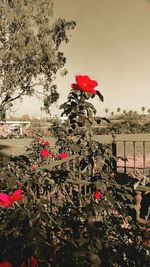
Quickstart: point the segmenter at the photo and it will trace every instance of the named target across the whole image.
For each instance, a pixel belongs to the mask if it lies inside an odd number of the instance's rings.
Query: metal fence
[[[131,171],[135,173],[137,172],[135,171],[141,171],[144,173],[150,170],[150,141],[144,141],[126,140],[113,140],[112,147],[112,152],[114,156],[118,158],[118,161],[114,164],[114,168],[115,172],[122,172],[122,171],[126,174],[127,171]]]

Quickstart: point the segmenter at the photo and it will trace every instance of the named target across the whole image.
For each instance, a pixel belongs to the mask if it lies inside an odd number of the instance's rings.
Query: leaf
[[[112,205],[115,205],[116,203],[115,199],[108,193],[106,193],[107,198]]]
[[[138,182],[134,184],[134,190],[136,190],[140,182],[139,180]]]
[[[94,105],[90,103],[85,101],[85,107],[88,107],[92,109],[94,113],[95,115],[97,111],[96,110],[94,106],[92,106]]]
[[[88,185],[91,183],[87,181],[86,180],[78,179],[76,179],[78,180],[67,179],[66,181],[69,183],[79,185]]]
[[[80,152],[81,149],[79,145],[75,144],[70,144],[69,146],[72,151],[77,153]]]
[[[105,121],[109,123],[110,123],[110,120],[104,117],[100,117],[100,119]]]
[[[9,169],[8,173],[10,176],[11,177],[14,179],[17,179],[16,175],[10,170]]]
[[[12,179],[7,179],[7,184],[8,188],[13,189],[16,185],[16,180]]]
[[[126,196],[132,203],[134,201],[134,197],[132,195],[128,194],[126,194]]]
[[[90,259],[90,263],[94,264],[96,266],[100,266],[101,265],[101,261],[98,255],[90,252],[89,255],[86,256]]]
[[[122,156],[119,156],[118,159],[120,159],[125,162],[128,161],[127,157],[123,156],[125,157]]]
[[[44,179],[46,180],[51,184],[55,184],[55,183],[54,179],[51,179],[47,177]]]
[[[96,161],[96,165],[99,167],[103,167],[104,165],[104,161],[101,156],[98,156],[98,157]]]
[[[83,250],[79,249],[77,250],[75,250],[72,254],[72,256],[76,258],[81,257],[85,257],[86,255],[86,250],[81,249]]]
[[[82,247],[83,245],[88,243],[90,241],[85,238],[80,238],[76,240],[76,244],[77,243],[79,247]]]
[[[96,239],[94,243],[95,247],[100,250],[102,250],[102,244],[100,240],[98,239]]]
[[[97,94],[98,96],[103,103],[104,99],[104,98],[101,93],[97,90],[96,92],[96,96]]]
[[[41,200],[40,198],[40,203],[43,204],[49,204],[49,200],[47,199],[42,198]]]
[[[65,109],[68,104],[66,101],[65,103],[64,103],[61,105],[60,105],[59,109]]]

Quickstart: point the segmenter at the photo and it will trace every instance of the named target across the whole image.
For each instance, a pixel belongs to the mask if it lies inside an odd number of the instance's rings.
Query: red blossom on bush
[[[15,201],[18,201],[26,197],[27,196],[23,196],[22,193],[23,193],[22,189],[17,189],[17,191],[16,189],[12,195],[9,195],[5,193],[1,193],[0,196],[0,205],[4,207],[9,207],[14,204]]]
[[[17,181],[18,186],[21,187],[23,186],[23,183],[19,181]]]
[[[42,149],[40,152],[41,157],[47,157],[49,155],[49,151],[46,149]]]
[[[89,76],[87,76],[77,75],[76,78],[76,84],[73,83],[71,86],[73,90],[81,90],[89,93],[96,94],[96,90],[94,88],[98,85],[97,81],[93,80],[90,79]]]
[[[64,152],[63,152],[59,154],[59,157],[62,159],[64,159],[68,157],[68,154]]]
[[[38,267],[39,266],[38,263],[37,259],[33,256],[31,256],[30,261],[30,267]],[[19,266],[22,267],[26,267],[28,266],[24,263],[23,263]]]
[[[51,155],[51,158],[55,158],[55,154],[53,152]]]
[[[41,139],[39,137],[37,140],[38,144],[42,143],[41,142]]]
[[[9,199],[9,195],[5,193],[0,193],[0,205],[5,207],[9,207],[11,204]]]
[[[46,140],[45,143],[46,146],[49,146],[50,144],[48,140]]]
[[[38,166],[33,164],[31,167],[31,170],[34,171],[36,170],[37,167]]]
[[[95,191],[97,192],[94,192],[94,199],[96,200],[100,200],[102,196],[102,195],[99,191]]]
[[[0,262],[0,267],[13,267],[11,263],[7,261],[2,261],[4,262]]]

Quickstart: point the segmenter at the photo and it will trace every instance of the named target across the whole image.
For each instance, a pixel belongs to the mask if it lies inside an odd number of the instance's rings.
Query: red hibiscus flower
[[[45,143],[46,146],[49,146],[50,144],[48,140],[46,140]]]
[[[90,79],[89,76],[84,75],[86,76],[77,75],[76,78],[76,84],[73,84],[71,85],[72,89],[77,90],[81,90],[89,93],[96,94],[96,90],[94,88],[98,85],[97,81],[93,80]]]
[[[40,155],[43,157],[47,157],[49,155],[49,151],[47,149],[43,149],[40,151]]]
[[[99,191],[95,191],[97,192],[94,192],[94,199],[96,200],[100,200],[102,196],[102,195]]]
[[[13,267],[11,263],[7,261],[2,261],[4,262],[0,262],[0,267]]]
[[[59,157],[62,159],[64,159],[68,157],[68,154],[64,152],[63,152],[59,154]]]

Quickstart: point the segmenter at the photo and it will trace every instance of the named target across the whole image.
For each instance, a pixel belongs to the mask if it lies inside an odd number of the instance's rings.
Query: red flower
[[[7,261],[4,261],[0,263],[0,267],[13,267],[12,264]]]
[[[8,207],[12,204],[11,203],[9,199],[9,195],[5,193],[1,193],[0,196],[0,205],[4,207]]]
[[[63,152],[59,154],[59,157],[62,159],[64,159],[68,157],[68,154],[64,152]]]
[[[17,189],[17,191],[16,189],[12,195],[10,195],[3,193],[0,194],[0,205],[5,207],[9,207],[14,204],[15,201],[18,201],[26,197],[21,194],[23,193],[22,189]]]
[[[31,167],[31,170],[34,171],[36,170],[37,167],[38,166],[33,164]]]
[[[77,90],[81,90],[89,93],[96,94],[96,90],[94,88],[98,85],[97,81],[93,80],[90,79],[89,76],[84,75],[86,76],[77,75],[76,78],[76,84],[73,84],[71,85],[72,89]]]
[[[94,192],[94,199],[97,200],[101,199],[102,195],[99,191],[95,191],[97,192]]]
[[[41,142],[41,139],[39,137],[37,140],[38,144],[42,143]]]
[[[45,142],[46,147],[47,146],[51,145],[50,144],[48,140],[46,141]]]
[[[49,155],[49,151],[47,149],[43,149],[40,151],[40,155],[43,157],[47,157]]]
[[[51,155],[51,158],[55,158],[55,154],[53,152]]]
[[[14,204],[15,201],[18,201],[26,197],[22,195],[23,191],[22,189],[18,189],[14,191],[16,192],[12,193],[14,194],[10,196],[9,197],[11,204],[11,205]]]
[[[31,267],[38,267],[38,263],[36,258],[33,256],[32,256],[30,260]]]
[[[31,256],[30,261],[30,267],[38,267],[39,266],[38,263],[37,259],[33,256]],[[22,267],[26,267],[28,266],[24,263],[23,263],[19,266]],[[0,265],[0,267],[1,267],[1,266]]]
[[[18,186],[21,187],[23,186],[23,183],[19,181],[17,181]]]

